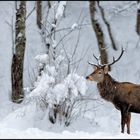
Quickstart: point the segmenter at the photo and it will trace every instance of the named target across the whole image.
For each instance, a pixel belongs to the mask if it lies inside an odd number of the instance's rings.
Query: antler
[[[93,54],[94,58],[98,61],[100,60]]]
[[[122,56],[124,52],[124,51],[123,47],[120,55],[115,61],[115,58],[113,56],[113,62],[107,65],[109,65],[110,66],[117,62]]]
[[[113,62],[109,64],[107,64],[101,65],[99,61],[101,59],[97,58],[93,53],[94,58],[97,60],[98,64],[98,66],[102,66],[106,65],[110,66],[117,62],[118,60],[119,62],[119,60],[122,56],[125,50],[124,51],[123,46],[121,52],[121,53],[119,57],[115,60],[114,56],[113,58]],[[91,65],[96,65],[94,64],[93,64],[89,62],[87,62]]]
[[[95,64],[93,64],[89,62],[87,63],[93,66]]]
[[[93,53],[94,58],[97,60],[98,64],[98,66],[101,66],[100,61],[100,55],[98,59]],[[91,65],[96,65],[94,64],[93,64],[89,62],[87,62]]]
[[[94,58],[97,60],[98,64],[98,66],[101,66],[100,59],[101,56],[100,55],[98,59],[93,53]]]

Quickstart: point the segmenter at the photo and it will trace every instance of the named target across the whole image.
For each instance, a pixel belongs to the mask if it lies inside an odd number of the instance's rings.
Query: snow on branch
[[[36,60],[41,63],[46,64],[47,63],[49,58],[47,54],[41,54],[43,55],[38,55],[35,57],[35,61]]]
[[[55,17],[57,19],[62,17],[64,12],[64,10],[66,6],[66,1],[60,1],[57,11]]]
[[[134,2],[129,2],[131,3],[127,4],[120,8],[114,7],[116,8],[112,8],[115,10],[115,13],[120,13],[127,10],[131,8],[131,7],[136,5],[136,1],[132,1]],[[139,4],[137,5],[138,7],[139,10]]]
[[[78,24],[76,23],[74,23],[71,27],[72,30],[76,29],[77,27],[78,29]]]
[[[69,89],[71,89],[71,96],[75,97],[79,95],[84,95],[86,92],[87,87],[86,86],[86,81],[84,77],[80,76],[79,75],[75,73],[70,73],[69,76],[68,74],[64,80],[58,83],[55,83],[55,80],[58,73],[57,74],[56,66],[52,66],[47,63],[49,58],[50,57],[46,54],[41,54],[43,55],[38,55],[34,58],[40,63],[44,63],[45,64],[45,68],[41,76],[40,75],[34,85],[35,86],[34,90],[30,93],[30,97],[35,96],[41,96],[43,97],[46,93],[48,100],[52,100],[50,99],[53,98],[53,101],[56,103],[60,102],[62,98],[64,99],[68,97],[69,93]],[[57,64],[61,63],[64,59],[65,58],[60,55],[59,55],[56,60],[57,60]],[[51,102],[52,104],[52,101]]]

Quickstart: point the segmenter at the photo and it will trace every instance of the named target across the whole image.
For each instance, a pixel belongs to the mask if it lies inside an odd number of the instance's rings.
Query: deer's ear
[[[93,65],[94,70],[95,70],[99,67],[97,65]]]
[[[104,68],[104,73],[107,74],[109,70],[109,66],[107,64]]]

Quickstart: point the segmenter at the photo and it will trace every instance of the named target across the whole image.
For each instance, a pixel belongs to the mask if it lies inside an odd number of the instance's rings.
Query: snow
[[[58,75],[57,74],[56,70],[54,66],[51,66],[47,65],[46,67],[46,71],[50,74],[48,75],[54,76]]]
[[[52,24],[51,23],[52,27],[56,28],[56,24]]]
[[[61,100],[63,102],[65,98],[66,96],[67,98],[66,86],[63,84],[57,84],[54,88],[52,92],[53,92],[52,94],[54,97],[57,105]],[[49,99],[54,99],[52,97]]]
[[[114,139],[114,138],[118,139],[122,138],[123,139],[139,139],[139,137],[138,135],[134,135],[134,134],[131,136],[124,134],[115,134],[111,136],[110,137],[110,133],[96,132],[98,133],[91,134],[87,132],[80,131],[76,131],[73,133],[68,131],[64,131],[61,133],[55,133],[55,134],[51,132],[40,131],[38,128],[30,128],[24,131],[20,131],[15,129],[11,129],[0,127],[1,131],[0,132],[0,136],[3,140],[3,138],[18,139],[41,139],[39,138],[44,139],[65,139],[63,138],[70,139],[76,139],[74,138],[79,139],[103,139],[101,138],[108,139]],[[6,134],[4,133],[7,132]]]
[[[55,17],[57,19],[62,17],[63,15],[64,10],[66,5],[66,1],[60,1],[59,4]]]
[[[49,59],[47,54],[42,54],[44,55],[37,55],[35,58],[38,62],[46,64],[48,62],[48,58]]]
[[[79,75],[75,74],[71,73],[73,74],[69,74],[67,78],[65,79],[65,83],[68,87],[73,89],[73,94],[74,92],[75,96],[77,96],[79,92],[83,95],[86,93],[87,88],[86,81],[84,77],[80,77]]]
[[[1,35],[0,46],[0,58],[1,62],[0,69],[0,97],[0,138],[78,138],[105,138],[109,139],[120,138],[124,139],[135,138],[140,138],[140,114],[132,113],[131,129],[131,133],[129,136],[125,131],[125,134],[121,134],[120,113],[112,104],[101,99],[98,93],[96,85],[94,82],[89,82],[85,80],[86,76],[93,71],[92,67],[88,65],[88,60],[92,63],[97,63],[93,56],[93,52],[99,57],[99,51],[97,45],[97,41],[90,21],[89,6],[88,2],[76,1],[77,2],[67,1],[60,1],[54,15],[54,10],[50,11],[59,21],[57,25],[51,23],[51,26],[60,29],[69,27],[74,31],[62,41],[70,59],[76,44],[79,30],[76,28],[82,24],[90,24],[81,28],[81,32],[79,44],[77,48],[76,54],[73,59],[74,61],[79,60],[82,56],[83,60],[71,66],[72,72],[67,77],[63,70],[58,73],[56,68],[60,67],[65,68],[62,64],[67,61],[64,51],[61,53],[62,43],[58,48],[55,62],[57,66],[49,65],[49,56],[43,53],[46,51],[41,39],[40,31],[36,25],[36,14],[35,10],[26,21],[26,33],[27,37],[25,57],[24,78],[24,87],[27,92],[25,100],[22,104],[18,105],[11,102],[11,77],[10,70],[11,72],[12,44],[11,29],[9,25],[5,23],[5,21],[12,22],[12,16],[15,2],[7,2],[1,1],[0,4],[0,29]],[[107,51],[109,54],[109,61],[111,62],[114,55],[115,59],[119,55],[121,50],[121,46],[124,46],[125,52],[120,61],[115,64],[110,73],[114,79],[121,81],[125,81],[137,83],[140,83],[140,65],[139,61],[140,43],[136,49],[136,45],[139,38],[135,31],[137,8],[138,5],[134,2],[127,1],[127,2],[120,1],[114,2],[110,1],[106,2],[101,1],[101,6],[104,8],[107,19],[110,23],[114,38],[117,44],[118,51],[114,51],[110,46],[110,41],[107,33],[107,29],[100,18],[100,10],[97,11],[97,18],[102,25],[102,28],[105,33],[105,39],[108,46]],[[68,95],[68,89],[72,88],[72,93],[71,100],[79,98],[82,96],[92,98],[92,100],[85,100],[80,103],[79,106],[74,108],[73,113],[77,113],[78,117],[75,115],[72,119],[71,125],[67,127],[60,123],[52,124],[48,119],[48,112],[45,105],[40,103],[40,98],[46,97],[46,98],[50,99],[50,104],[59,103],[65,99]],[[56,33],[56,41],[55,39],[52,44],[55,48],[59,40],[62,36],[68,32],[65,30]],[[40,77],[35,77],[38,71],[38,67],[42,66],[41,63],[45,64],[45,70]],[[27,1],[27,14],[33,9],[35,2]],[[62,18],[65,6],[67,6],[65,10],[65,18]],[[54,78],[56,76],[64,77],[58,80]],[[52,23],[53,19],[49,16],[48,20]],[[46,29],[51,29],[47,25]],[[46,6],[44,1],[44,7]],[[99,100],[93,100],[97,98]]]
[[[78,26],[77,22],[76,24],[75,22],[71,27],[72,30],[76,29]]]
[[[60,55],[56,58],[56,62],[58,65],[65,59],[64,56]]]
[[[54,49],[57,45],[57,44],[56,40],[53,40],[52,48],[53,47]]]

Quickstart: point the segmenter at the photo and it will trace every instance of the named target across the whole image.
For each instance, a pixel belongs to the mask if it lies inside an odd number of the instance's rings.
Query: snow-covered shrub
[[[74,109],[76,104],[82,96],[83,95],[85,95],[86,89],[86,83],[85,78],[76,74],[77,73],[72,73],[68,75],[62,82],[55,85],[51,92],[47,94],[47,100],[49,104],[49,107],[54,109],[54,113],[57,113],[59,117],[57,118],[61,120],[61,121],[65,121],[65,125],[69,125],[70,121],[72,118],[73,113],[75,113]],[[55,118],[56,120],[56,116],[54,116]],[[51,120],[54,121],[54,119]],[[77,113],[78,115],[78,110]]]
[[[49,64],[49,58],[48,56],[43,54],[44,55],[39,55],[34,58],[39,62],[39,68],[41,64],[45,64],[45,66],[43,70],[41,71],[41,75],[38,76],[37,80],[34,84],[34,88],[26,98],[36,102],[37,104],[42,105],[44,104],[47,108],[45,109],[49,110],[48,113],[49,111],[48,117],[52,123],[55,123],[57,121],[62,123],[63,121],[65,125],[69,125],[74,113],[78,112],[75,107],[76,103],[80,101],[80,98],[84,95],[85,95],[87,87],[85,78],[75,73],[71,73],[66,76],[65,79],[63,79],[59,82],[56,81],[57,78],[59,78],[58,71],[59,73],[58,66],[53,66]],[[63,60],[62,57],[59,56],[58,59],[56,59],[59,63]]]

